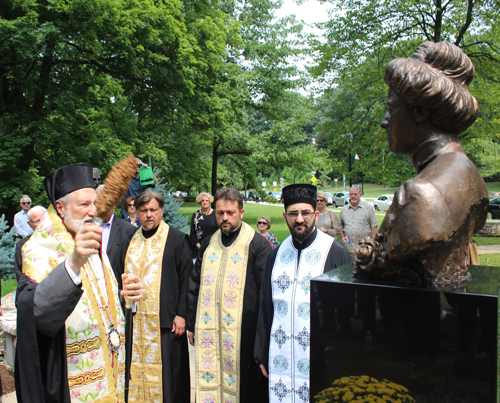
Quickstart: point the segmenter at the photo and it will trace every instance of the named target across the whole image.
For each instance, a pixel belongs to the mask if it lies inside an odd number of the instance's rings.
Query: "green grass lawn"
[[[365,183],[363,187],[364,187],[364,197],[370,200],[375,199],[379,196],[385,194],[393,194],[399,187],[385,187],[382,185],[370,183]],[[489,192],[500,192],[500,182],[487,182],[486,185]],[[337,190],[335,190],[335,186],[327,186],[326,189],[320,189],[335,193],[335,191],[343,191],[344,189],[342,183],[338,183]],[[346,190],[349,191],[349,187],[346,183]]]
[[[500,182],[487,182],[486,185],[489,192],[500,192]]]
[[[280,244],[289,234],[289,230],[284,221],[283,216],[284,209],[282,205],[267,205],[256,203],[244,203],[244,209],[245,211],[243,220],[255,229],[257,218],[263,215],[271,218],[271,232],[276,235]],[[500,266],[500,254],[485,254],[480,256],[481,264],[491,266]],[[496,237],[473,237],[478,246],[492,245],[496,245],[500,244],[500,238]],[[200,208],[198,203],[193,202],[185,202],[180,209],[181,214],[187,215],[191,219],[192,213]],[[380,226],[385,215],[382,211],[376,214]],[[340,209],[334,209],[338,218]]]
[[[2,279],[1,282],[2,286],[1,293],[1,297],[2,297],[11,292],[17,289],[17,283],[16,279]]]

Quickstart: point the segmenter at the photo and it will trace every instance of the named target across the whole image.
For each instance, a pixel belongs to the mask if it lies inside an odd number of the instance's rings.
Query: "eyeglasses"
[[[267,225],[267,222],[259,222],[256,224],[261,225]]]
[[[137,167],[140,167],[138,168],[142,167],[142,164],[137,164]]]
[[[36,224],[40,222],[42,220],[40,219],[33,221],[32,220],[28,221],[32,224]]]
[[[22,205],[29,205],[32,203],[30,202],[21,202]]]
[[[128,204],[129,207],[135,207],[135,204],[133,203]]]
[[[294,219],[298,218],[299,214],[305,219],[308,219],[315,213],[307,210],[299,212],[300,211],[293,211],[285,213],[291,218]]]
[[[317,199],[318,204],[320,202],[325,202],[325,200],[323,199]]]

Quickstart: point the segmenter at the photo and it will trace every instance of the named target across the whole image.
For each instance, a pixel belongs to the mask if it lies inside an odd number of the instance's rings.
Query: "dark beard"
[[[310,236],[314,227],[313,225],[311,229],[310,227],[306,226],[302,232],[298,232],[296,227],[294,226],[290,231],[293,239],[294,239],[300,243],[301,243]]]
[[[225,233],[223,234],[228,235],[233,232],[238,228],[236,227],[231,224],[230,224],[229,228],[225,229],[221,227],[223,226],[221,225],[218,226],[222,233]]]

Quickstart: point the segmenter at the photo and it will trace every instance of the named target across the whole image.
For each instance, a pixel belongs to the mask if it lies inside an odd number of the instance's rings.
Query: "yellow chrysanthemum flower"
[[[354,393],[350,391],[346,392],[342,398],[342,401],[345,402],[350,402],[354,397]]]

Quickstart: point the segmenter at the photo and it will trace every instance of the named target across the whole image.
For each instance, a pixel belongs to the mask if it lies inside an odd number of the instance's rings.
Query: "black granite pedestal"
[[[422,286],[402,286],[362,279],[353,276],[353,265],[346,265],[311,281],[313,291],[311,303],[311,403],[319,391],[331,385],[334,380],[348,376],[368,375],[379,380],[386,379],[407,388],[411,396],[419,403],[488,403],[499,402],[498,341],[498,325],[500,282],[500,267],[469,266],[470,277],[461,291],[449,291],[450,287]]]

